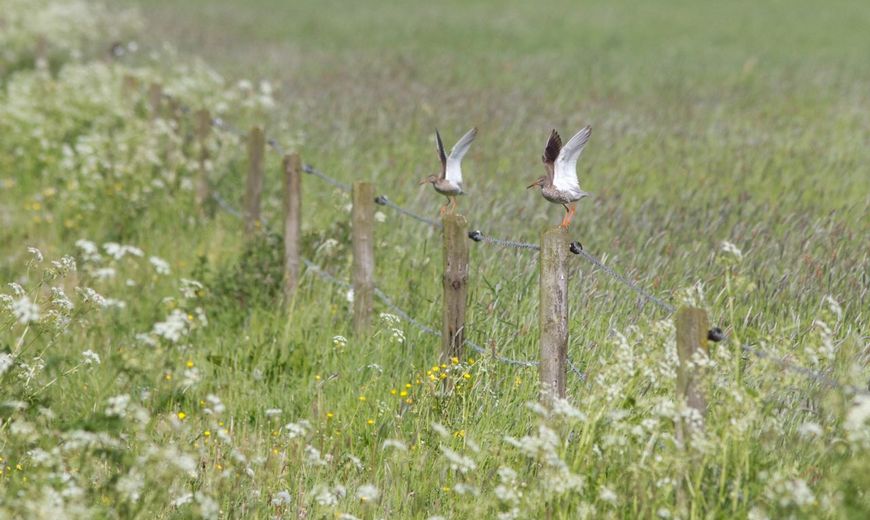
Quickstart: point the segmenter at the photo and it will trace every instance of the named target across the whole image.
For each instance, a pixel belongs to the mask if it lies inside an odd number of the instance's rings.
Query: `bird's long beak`
[[[418,182],[418,185],[423,185],[429,182],[429,178],[424,178]]]
[[[534,183],[530,184],[526,189],[530,189],[537,186],[542,186],[543,183],[545,179],[544,177],[537,179]]]

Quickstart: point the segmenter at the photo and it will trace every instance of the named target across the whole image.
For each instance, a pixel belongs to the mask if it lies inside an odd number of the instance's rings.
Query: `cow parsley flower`
[[[440,448],[444,456],[447,460],[452,470],[465,474],[476,469],[476,463],[472,459],[457,452],[442,444]]]
[[[28,296],[24,295],[12,302],[11,309],[13,315],[19,323],[26,324],[38,321],[40,317],[39,307],[36,303],[32,302]]]
[[[11,354],[5,353],[0,353],[0,377],[6,372],[14,365],[14,358]]]
[[[84,365],[99,365],[101,362],[100,356],[94,351],[90,349],[82,352],[83,360]]]
[[[162,275],[169,275],[171,271],[170,266],[168,262],[156,256],[150,256],[149,261],[154,268],[156,273]]]
[[[28,247],[27,250],[34,257],[33,259],[35,263],[41,263],[44,259],[42,252],[37,248],[35,247]]]
[[[721,250],[724,252],[734,256],[735,259],[739,261],[743,259],[743,254],[741,250],[737,246],[731,242],[727,241],[723,241],[721,245]]]
[[[311,429],[311,424],[306,420],[303,419],[299,421],[294,423],[291,422],[284,426],[288,433],[289,438],[292,439],[303,436]]]
[[[177,343],[188,331],[188,322],[187,315],[179,309],[174,309],[166,319],[162,322],[155,323],[153,327],[152,331],[156,336],[161,337],[173,343]]]
[[[130,397],[129,394],[121,394],[109,398],[107,402],[107,406],[104,413],[108,416],[117,417],[124,417],[126,414],[128,405],[130,401]]]

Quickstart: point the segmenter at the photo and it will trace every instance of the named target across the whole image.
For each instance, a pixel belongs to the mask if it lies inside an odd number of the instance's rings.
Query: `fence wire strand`
[[[572,244],[571,251],[580,256],[612,278],[634,291],[647,301],[652,303],[668,313],[673,314],[676,310],[676,308],[648,292],[637,284],[618,272],[606,265],[599,259],[583,250],[581,246]],[[515,241],[491,237],[479,231],[473,231],[469,233],[469,238],[476,242],[490,243],[495,245],[526,250],[540,251],[540,246],[536,244]]]
[[[313,166],[309,164],[303,164],[303,172],[313,175],[330,184],[347,192],[353,191],[350,185],[329,176]]]
[[[427,224],[436,228],[441,228],[443,227],[442,223],[428,218],[406,209],[394,203],[385,195],[381,195],[375,198],[375,202],[380,205],[390,207],[398,212],[423,223]]]
[[[848,394],[861,394],[866,395],[870,394],[868,391],[848,384],[841,383],[820,371],[815,370],[794,364],[786,359],[774,356],[766,352],[745,344],[740,345],[741,350],[758,358],[770,361],[786,371],[799,375],[806,379],[811,380],[823,386],[839,390]]]

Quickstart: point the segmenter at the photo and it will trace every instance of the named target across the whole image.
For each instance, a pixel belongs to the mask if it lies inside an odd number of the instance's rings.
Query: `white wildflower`
[[[207,395],[205,400],[207,405],[203,412],[209,415],[217,415],[222,414],[225,410],[225,406],[217,395],[211,394]]]
[[[315,466],[323,466],[327,465],[327,461],[322,458],[320,450],[310,445],[306,445],[304,449],[305,455],[305,462],[310,465]]]
[[[805,437],[814,437],[821,436],[823,432],[822,427],[818,423],[812,422],[805,422],[798,427],[798,432],[800,436]]]
[[[339,243],[336,239],[330,238],[326,240],[316,248],[315,253],[323,253],[327,255],[331,254],[334,250],[338,247]]]
[[[103,249],[112,257],[116,260],[120,260],[125,256],[130,255],[140,257],[144,256],[144,252],[137,247],[128,245],[123,245],[112,242],[110,242],[103,245]]]
[[[353,288],[349,288],[351,289],[348,289],[345,296],[346,296],[346,301],[349,303],[353,303],[354,299],[354,292]]]
[[[78,239],[75,244],[81,251],[81,255],[84,260],[89,263],[99,263],[102,259],[97,246],[95,243],[84,239]]]
[[[348,342],[347,338],[343,336],[339,335],[337,335],[332,338],[334,347],[343,348],[347,346]]]
[[[185,313],[178,309],[174,309],[166,319],[162,322],[155,323],[153,327],[152,331],[156,336],[161,337],[173,343],[178,342],[188,331],[188,320]]]
[[[90,349],[82,352],[83,360],[84,365],[99,365],[101,362],[100,356],[94,351]]]
[[[193,493],[188,493],[183,495],[182,495],[171,501],[171,506],[178,508],[192,502],[193,500]]]
[[[288,490],[281,490],[274,495],[271,501],[271,505],[276,506],[282,506],[289,505],[292,501],[292,497]]]
[[[107,406],[104,413],[108,416],[117,417],[124,417],[127,411],[127,407],[130,401],[130,397],[129,394],[121,394],[109,398],[107,402]]]
[[[374,214],[374,218],[376,222],[380,223],[384,223],[386,220],[386,216],[383,212],[379,211],[378,211]]]
[[[37,263],[41,263],[44,259],[42,252],[37,248],[35,247],[27,247],[27,251],[34,257],[34,261]]]
[[[279,408],[269,408],[271,409],[266,409],[264,413],[265,413],[266,417],[277,417],[281,415],[283,411]]]
[[[721,245],[721,250],[726,253],[730,254],[734,256],[736,260],[742,260],[743,254],[741,250],[734,244],[728,241],[723,241]]]
[[[586,420],[586,415],[572,405],[570,403],[567,399],[562,398],[558,398],[553,401],[552,410],[556,415],[561,416],[569,420],[582,422]]]
[[[838,302],[831,296],[827,295],[824,299],[825,303],[827,304],[830,311],[837,317],[837,321],[841,321],[843,314],[842,308]]]
[[[289,438],[292,439],[303,436],[311,429],[311,424],[306,420],[303,419],[299,421],[294,423],[289,423],[284,426],[288,433]]]
[[[181,279],[180,281],[181,285],[180,290],[182,296],[188,299],[193,299],[199,297],[199,293],[204,290],[203,284],[195,280],[189,279]]]
[[[54,306],[67,313],[73,310],[74,304],[69,299],[62,289],[58,287],[51,287],[51,302]]]
[[[68,274],[77,270],[75,259],[71,256],[65,255],[59,260],[55,260],[51,262],[53,268],[56,272],[57,275],[64,276]]]
[[[853,442],[857,442],[862,441],[870,443],[870,424],[867,423],[870,421],[870,396],[863,394],[855,396],[855,401],[852,407],[848,411],[844,423],[844,427],[847,432],[849,440]]]
[[[185,389],[190,388],[194,386],[199,382],[201,378],[201,374],[198,368],[192,367],[184,370],[182,379],[181,384]]]
[[[76,290],[84,303],[89,303],[94,305],[98,307],[106,307],[110,305],[107,299],[98,293],[94,289],[87,287],[82,288],[77,288]]]
[[[462,482],[454,484],[453,491],[459,495],[466,495],[479,496],[479,489],[476,487]]]
[[[95,269],[91,272],[94,277],[99,280],[105,280],[109,279],[114,278],[116,274],[116,270],[111,267],[103,267],[101,268]]]
[[[145,484],[144,478],[138,470],[134,468],[127,474],[118,479],[116,486],[116,490],[126,499],[132,502],[138,502],[141,496],[141,492]]]
[[[14,297],[21,297],[25,295],[26,294],[22,286],[19,284],[15,282],[10,282],[12,283],[8,283],[8,286],[12,289]]]
[[[322,506],[327,506],[327,507],[336,505],[338,501],[338,497],[334,491],[327,486],[320,484],[318,484],[312,492],[317,503]]]
[[[0,353],[0,377],[13,366],[15,358],[10,354],[5,353]]]
[[[393,448],[399,451],[407,451],[408,449],[407,444],[400,440],[396,439],[388,439],[383,442],[382,446],[382,450],[386,451],[388,448]]]
[[[357,490],[356,495],[359,500],[363,502],[373,502],[378,500],[380,493],[378,489],[374,486],[370,484],[362,484]]]
[[[604,485],[600,490],[598,495],[599,499],[610,504],[615,505],[618,501],[618,497],[616,493],[610,488]]]
[[[156,273],[162,275],[169,275],[171,271],[169,263],[161,258],[154,256],[149,257],[149,261],[154,268]]]
[[[11,306],[11,312],[18,322],[22,324],[27,324],[38,321],[40,317],[39,307],[36,303],[32,302],[28,296],[22,295],[21,297],[13,302]]]
[[[465,474],[476,469],[476,464],[472,459],[457,452],[441,444],[440,449],[449,463],[452,470]]]

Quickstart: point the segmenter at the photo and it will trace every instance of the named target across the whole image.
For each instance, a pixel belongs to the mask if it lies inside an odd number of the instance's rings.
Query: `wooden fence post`
[[[689,366],[695,353],[700,350],[707,353],[708,319],[705,311],[697,308],[681,307],[677,312],[674,318],[676,331],[676,343],[679,362],[677,370],[677,380],[676,389],[677,399],[685,399],[687,406],[698,411],[702,418],[705,414],[706,405],[704,396],[698,385],[699,368]],[[689,494],[686,488],[690,485],[688,476],[682,476],[676,489],[678,511],[682,514],[689,515]],[[676,425],[676,440],[681,449],[685,450],[689,439],[694,428],[694,423],[690,420],[680,419]]]
[[[566,264],[569,247],[567,230],[558,227],[545,230],[542,234],[540,258],[541,267],[540,282],[540,339],[541,355],[539,371],[543,400],[549,400],[555,397],[564,398],[566,390],[567,367],[568,319],[568,282]]]
[[[442,218],[443,226],[443,315],[441,360],[447,363],[452,357],[464,358],[465,321],[469,267],[469,251],[467,235],[468,222],[463,215],[447,214]]]
[[[261,196],[263,183],[265,142],[263,129],[259,127],[253,127],[249,133],[247,146],[249,165],[246,187],[245,200],[245,233],[249,235],[260,228],[261,222]]]
[[[358,181],[353,184],[352,204],[352,237],[353,259],[353,317],[354,331],[358,334],[363,332],[368,328],[373,310],[374,274],[374,189],[370,182]]]
[[[158,83],[150,83],[148,91],[148,101],[152,119],[156,119],[161,116],[161,111],[163,95],[163,87]]]
[[[284,249],[285,283],[284,288],[285,300],[289,303],[295,292],[297,286],[300,260],[299,256],[300,250],[299,242],[301,234],[301,162],[299,155],[295,153],[284,157],[283,161],[284,181]]]
[[[201,216],[204,215],[206,206],[210,197],[210,191],[208,179],[208,169],[209,159],[208,140],[211,130],[212,119],[208,110],[203,109],[196,112],[195,117],[195,130],[196,138],[199,149],[199,170],[196,180],[195,193],[196,204]]]
[[[702,309],[683,307],[677,311],[675,316],[676,342],[679,361],[677,376],[677,397],[685,399],[688,406],[698,411],[703,418],[705,413],[706,403],[703,393],[698,384],[699,376],[698,369],[690,366],[694,355],[698,350],[708,353],[707,340],[709,324],[706,312]],[[686,427],[691,428],[691,422]]]

